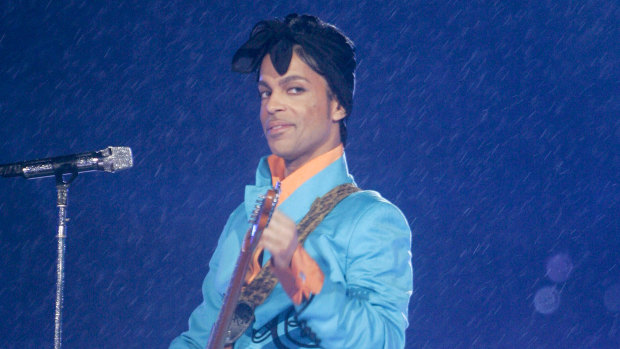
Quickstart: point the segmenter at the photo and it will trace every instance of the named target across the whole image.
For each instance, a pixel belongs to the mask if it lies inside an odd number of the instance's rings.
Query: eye
[[[302,93],[306,91],[304,88],[300,87],[292,87],[287,90],[289,94],[297,95]]]
[[[269,97],[271,95],[271,91],[269,90],[259,90],[258,92],[260,99],[264,99]]]

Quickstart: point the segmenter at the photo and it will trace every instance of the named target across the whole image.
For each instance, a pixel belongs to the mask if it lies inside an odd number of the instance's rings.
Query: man
[[[202,288],[204,300],[189,318],[189,329],[174,340],[169,348],[204,348],[217,317],[248,225],[248,218],[258,197],[278,182],[282,184],[277,208],[262,236],[245,281],[249,284],[259,271],[269,263],[279,282],[265,301],[254,310],[254,322],[234,344],[235,348],[282,348],[305,347],[346,348],[400,348],[404,347],[408,304],[413,285],[410,258],[411,233],[405,218],[398,209],[374,191],[360,191],[350,194],[332,209],[301,245],[298,241],[297,225],[308,212],[313,202],[341,184],[353,183],[353,178],[348,174],[344,151],[346,136],[345,120],[351,112],[354,83],[355,58],[352,42],[334,26],[324,23],[315,17],[291,14],[283,20],[260,21],[254,28],[249,40],[238,50],[233,59],[233,70],[244,73],[258,71],[258,89],[261,101],[260,120],[272,155],[260,160],[255,185],[246,186],[245,201],[231,215],[221,235]]]

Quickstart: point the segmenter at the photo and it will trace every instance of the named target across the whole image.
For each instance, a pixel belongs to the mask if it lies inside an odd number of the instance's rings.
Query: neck
[[[300,168],[314,158],[316,158],[316,156],[313,157],[304,161],[297,161],[300,159],[293,160],[291,161],[285,160],[285,173],[284,171],[285,178],[295,171]]]
[[[302,167],[318,157],[319,157],[333,150],[338,146],[342,146],[342,142],[338,142],[328,149],[322,152],[317,154],[313,154],[313,155],[307,158],[301,158],[303,159],[298,158],[293,160],[284,159],[284,178],[288,177],[291,174]]]

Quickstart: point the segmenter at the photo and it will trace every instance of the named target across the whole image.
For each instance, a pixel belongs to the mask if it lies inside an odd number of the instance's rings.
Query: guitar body
[[[257,246],[263,231],[267,226],[278,201],[279,191],[279,182],[274,189],[270,189],[257,204],[250,221],[251,225],[245,236],[240,253],[217,320],[213,326],[208,342],[207,349],[221,349],[226,345],[232,345],[243,333],[247,327],[243,325],[250,323],[253,319],[253,310],[250,306],[243,304],[237,304],[245,279],[246,274],[253,254]],[[231,324],[235,311],[237,314],[235,322],[242,322]]]

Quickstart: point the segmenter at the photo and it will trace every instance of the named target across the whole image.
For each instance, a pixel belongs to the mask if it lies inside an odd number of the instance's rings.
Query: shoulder
[[[236,245],[240,244],[240,242],[243,238],[245,231],[248,227],[247,220],[247,215],[243,204],[240,204],[230,215],[222,231],[218,240],[218,246],[233,243]]]
[[[230,215],[228,219],[228,222],[236,220],[241,219],[247,220],[247,216],[245,210],[245,206],[243,202],[236,207]]]
[[[223,232],[225,233],[240,222],[247,221],[246,213],[244,208],[244,204],[242,203],[235,208],[229,216],[224,227]],[[226,234],[221,234],[224,235]]]
[[[381,194],[376,191],[370,190],[361,190],[351,194],[338,205],[344,214],[356,216],[361,219],[365,217],[390,216],[397,220],[402,221],[406,223],[406,218],[399,208],[388,200],[381,196]]]
[[[363,205],[373,205],[371,206],[378,205],[390,205],[395,207],[393,204],[383,197],[381,195],[379,192],[372,190],[361,190],[351,194],[347,199],[351,200],[358,204]]]
[[[405,239],[409,240],[411,237],[411,231],[406,218],[399,208],[375,191],[369,190],[362,190],[351,194],[341,201],[330,213],[325,219],[326,224],[332,227],[337,238],[347,242],[352,236],[375,239],[381,237],[395,239]]]
[[[405,275],[410,270],[411,248],[411,231],[408,221],[400,209],[395,205],[375,191],[369,190],[364,190],[352,194],[341,202],[340,206],[333,219],[340,222],[339,240],[346,248],[346,269],[351,277],[359,272],[359,275],[376,275],[388,272]],[[402,288],[407,288],[410,283],[408,279],[401,279],[395,276],[392,280],[403,280]]]

